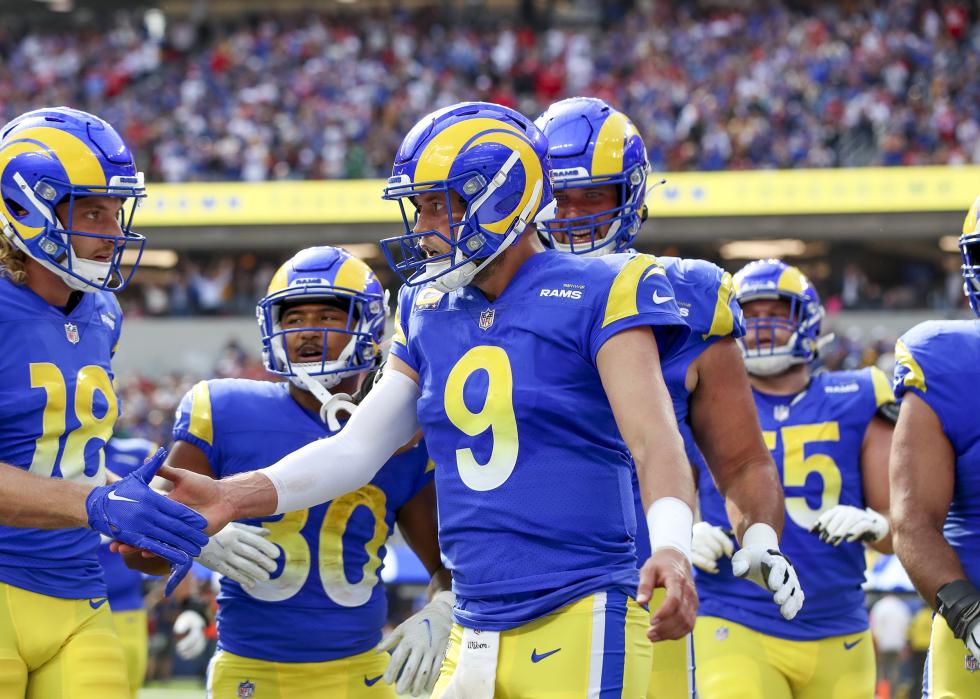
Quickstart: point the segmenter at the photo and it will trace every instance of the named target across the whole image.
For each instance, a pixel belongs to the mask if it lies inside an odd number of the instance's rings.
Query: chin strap
[[[340,431],[341,427],[337,414],[344,411],[352,416],[357,407],[348,393],[342,393],[332,394],[322,383],[312,376],[300,364],[294,363],[290,366],[295,376],[289,378],[296,383],[295,379],[303,385],[298,386],[312,393],[321,403],[319,415],[322,420],[332,432]],[[285,361],[285,354],[281,347],[277,345],[274,351],[280,362],[285,366],[289,366],[289,363]]]

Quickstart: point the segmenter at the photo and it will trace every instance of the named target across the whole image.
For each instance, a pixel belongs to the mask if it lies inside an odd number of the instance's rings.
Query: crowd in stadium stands
[[[0,118],[8,118],[42,103],[70,105],[94,111],[119,127],[151,181],[353,178],[385,176],[401,137],[419,117],[437,106],[472,98],[496,101],[534,116],[560,97],[586,93],[604,98],[630,115],[643,132],[655,171],[980,163],[980,25],[968,0],[759,3],[742,10],[656,0],[617,14],[537,32],[488,12],[481,22],[452,23],[432,8],[416,14],[391,9],[382,18],[370,13],[267,15],[232,20],[206,19],[197,24],[175,17],[155,37],[134,13],[88,30],[60,31],[0,21]]]

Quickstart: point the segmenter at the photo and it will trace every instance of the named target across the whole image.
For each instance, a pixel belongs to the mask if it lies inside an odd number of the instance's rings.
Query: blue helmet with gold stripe
[[[368,265],[340,248],[323,246],[304,249],[285,262],[273,276],[266,296],[259,301],[256,311],[263,349],[263,361],[270,372],[289,378],[301,388],[312,390],[308,383],[311,378],[328,390],[345,378],[376,367],[381,358],[381,343],[388,311],[386,294],[377,278]],[[331,327],[282,324],[283,316],[287,308],[302,304],[320,304],[337,307],[346,313],[345,325]],[[287,347],[287,337],[294,334],[302,334],[307,337],[301,348],[307,346],[313,349],[310,356],[292,362]],[[349,338],[337,355],[331,358],[329,339],[339,334]]]
[[[71,288],[84,291],[96,289],[118,292],[126,286],[137,266],[145,243],[144,237],[132,231],[132,222],[137,203],[145,196],[143,174],[137,171],[132,154],[117,132],[105,121],[89,113],[65,107],[39,109],[23,114],[0,129],[0,223],[4,233],[16,247],[64,280]],[[124,201],[119,213],[119,232],[110,234],[89,232],[73,228],[75,205],[82,197],[113,197]],[[112,250],[107,260],[85,259],[77,254],[72,243],[77,238],[112,240]],[[124,275],[122,268],[123,252],[129,249],[136,251],[130,272]],[[68,204],[60,219],[55,207]]]
[[[959,243],[962,260],[961,270],[964,281],[964,291],[975,314],[980,317],[980,196],[979,195],[966,215]]]
[[[780,260],[770,259],[752,261],[733,276],[736,297],[744,312],[746,305],[758,300],[780,300],[788,302],[788,316],[757,316],[750,311],[745,313],[746,334],[739,341],[749,374],[764,376],[779,374],[796,364],[807,363],[815,359],[819,351],[821,323],[824,313],[818,294],[808,279],[799,269]],[[779,335],[788,336],[787,342],[779,342]]]
[[[492,103],[468,102],[441,109],[424,117],[412,128],[399,147],[383,198],[400,202],[405,233],[381,241],[382,249],[395,272],[410,286],[427,284],[446,292],[469,284],[475,275],[507,248],[516,243],[527,226],[553,216],[554,208],[546,139],[530,120],[512,109]],[[445,193],[448,235],[436,230],[416,230],[418,218],[414,203],[416,196],[432,192]],[[449,246],[448,252],[429,256],[421,246],[422,239],[436,235]],[[452,193],[461,198],[466,208],[457,222],[453,216]]]
[[[555,218],[545,223],[540,232],[545,245],[567,252],[586,255],[599,255],[626,250],[630,247],[647,215],[645,203],[646,179],[649,166],[645,146],[638,131],[628,117],[599,98],[574,97],[552,104],[535,122],[548,139],[555,190],[611,185],[617,188],[618,204],[613,208],[592,214],[573,218]]]

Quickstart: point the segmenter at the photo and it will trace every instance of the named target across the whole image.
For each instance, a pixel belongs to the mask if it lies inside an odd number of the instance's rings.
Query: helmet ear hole
[[[28,214],[28,210],[15,201],[9,198],[4,200],[4,203],[7,209],[13,214],[19,218],[22,218]]]

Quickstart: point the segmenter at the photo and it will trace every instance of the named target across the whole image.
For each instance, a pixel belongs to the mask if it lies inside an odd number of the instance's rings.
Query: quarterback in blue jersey
[[[494,696],[640,696],[649,682],[650,640],[681,637],[690,631],[696,607],[689,557],[694,485],[660,369],[660,359],[681,347],[688,334],[661,263],[647,255],[619,255],[593,259],[543,250],[534,226],[554,214],[546,140],[532,122],[512,110],[489,103],[462,103],[427,115],[409,132],[399,149],[385,196],[402,204],[406,233],[384,242],[390,263],[408,282],[400,294],[396,333],[385,373],[339,435],[309,445],[263,471],[216,482],[177,472],[174,496],[205,511],[213,528],[231,517],[291,511],[360,487],[421,426],[436,464],[440,541],[457,597],[448,653],[433,697],[477,699]],[[636,564],[631,453],[651,528],[651,555],[638,575]],[[642,608],[654,587],[666,587],[666,601],[651,618]]]
[[[131,230],[132,212],[145,190],[128,148],[110,125],[90,114],[61,107],[28,112],[0,129],[0,472],[0,578],[0,696],[9,697],[127,698],[129,694],[122,651],[105,599],[106,589],[97,555],[99,533],[153,550],[186,569],[207,539],[201,530],[207,522],[190,510],[153,493],[146,484],[163,461],[160,454],[126,478],[107,486],[103,446],[111,435],[118,412],[110,361],[120,334],[122,316],[113,292],[122,289],[130,277],[121,270],[123,250],[141,250],[144,239]]]
[[[980,696],[980,542],[980,400],[980,321],[928,321],[910,330],[897,342],[894,388],[901,401],[890,466],[895,551],[919,592],[936,609],[923,687],[923,697],[957,699]],[[965,289],[973,312],[980,317],[980,196],[966,216],[960,241]]]
[[[730,559],[729,520],[721,497],[710,478],[702,474],[698,487],[703,521],[695,526],[694,543],[700,610],[694,634],[698,662],[697,689],[703,699],[860,699],[874,695],[875,662],[863,592],[866,542],[883,551],[890,551],[887,469],[895,401],[886,375],[875,367],[857,371],[813,372],[810,365],[818,350],[823,309],[810,281],[796,268],[778,260],[758,260],[747,265],[734,276],[735,292],[745,314],[747,333],[741,341],[764,437],[784,481],[786,516],[781,548],[793,561],[807,587],[807,603],[792,623],[781,617],[761,591],[734,576],[735,559]]]
[[[397,679],[399,692],[432,690],[449,633],[452,602],[448,575],[439,559],[433,465],[423,442],[392,456],[370,482],[325,503],[250,522],[263,528],[280,553],[271,579],[246,587],[227,577],[222,579],[218,614],[219,648],[210,665],[207,685],[212,696],[240,696],[253,690],[256,696],[288,698],[298,696],[395,697],[391,684]],[[351,397],[378,362],[387,309],[385,293],[369,266],[339,248],[317,247],[301,251],[279,268],[257,310],[266,368],[289,379],[281,382],[228,379],[199,382],[181,401],[175,425],[171,462],[214,478],[250,472],[341,429],[340,415],[356,411]],[[379,577],[386,545],[396,523],[433,575],[434,601],[392,635],[385,647],[395,646],[392,657],[376,652],[387,617],[387,600]]]
[[[683,348],[662,361],[662,369],[688,456],[696,472],[708,471],[730,504],[735,532],[741,538],[754,525],[752,537],[766,531],[770,543],[762,549],[774,548],[783,522],[783,493],[773,460],[763,440],[737,340],[744,334],[742,314],[734,295],[731,275],[711,263],[701,260],[660,257],[682,313],[692,332]],[[600,256],[629,250],[646,217],[645,197],[648,166],[645,144],[629,118],[598,98],[575,97],[555,103],[535,121],[549,140],[558,216],[538,229],[545,246],[585,256]],[[654,648],[654,670],[647,695],[649,699],[686,699],[694,694],[694,664],[690,637],[679,641],[663,641]],[[775,594],[788,582],[791,593],[780,609],[786,618],[793,618],[804,598],[794,574],[788,579],[780,578]],[[648,537],[638,490],[635,495],[638,518],[638,561],[646,560]]]

